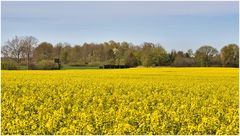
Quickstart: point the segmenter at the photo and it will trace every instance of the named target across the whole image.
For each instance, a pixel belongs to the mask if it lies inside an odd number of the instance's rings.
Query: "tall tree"
[[[190,49],[185,53],[185,57],[189,58],[194,57],[194,55],[192,49]]]
[[[221,59],[223,66],[232,67],[238,67],[239,65],[239,49],[238,45],[234,44],[229,44],[225,46],[221,49]]]
[[[185,67],[194,66],[195,63],[193,58],[191,57],[192,55],[191,50],[189,50],[185,53],[182,51],[178,51],[175,58],[174,62],[171,64],[174,66],[181,67]]]
[[[11,54],[10,55],[11,50],[9,46],[7,45],[5,45],[1,47],[1,54],[3,58],[8,59],[10,58]]]
[[[53,54],[54,58],[60,59],[61,55],[62,47],[63,49],[63,44],[62,43],[58,43],[54,46],[56,47],[53,47]]]
[[[4,55],[7,55],[16,60],[18,64],[20,61],[20,56],[23,50],[23,47],[21,43],[21,38],[20,38],[16,36],[11,40],[9,40],[7,41],[5,46],[3,46],[3,49],[2,47]]]
[[[70,57],[71,55],[71,62],[75,64],[79,63],[80,59],[80,54],[81,56],[80,51],[81,53],[81,47],[79,45],[75,45],[72,49],[71,52]]]
[[[38,41],[35,37],[31,36],[25,36],[21,41],[21,43],[23,47],[23,53],[24,55],[27,59],[27,65],[29,70],[29,64],[31,63],[31,59],[33,52],[34,47],[36,47],[38,42]]]
[[[218,54],[218,51],[216,49],[211,46],[206,45],[204,46],[203,46],[198,49],[197,50],[195,54],[195,58],[197,63],[199,66],[203,66],[207,67],[211,65],[211,63],[210,63],[212,59],[212,58]]]
[[[53,59],[53,45],[51,43],[43,42],[39,44],[34,50],[33,55],[34,59],[36,59],[37,61],[44,60],[42,59],[47,60]]]
[[[132,53],[134,52],[130,52],[128,55],[126,60],[125,61],[125,65],[127,65],[131,67],[134,67],[138,65],[138,61],[134,54]]]
[[[166,50],[159,44],[148,43],[144,43],[142,50],[142,61],[144,66],[158,66],[165,65],[167,64],[169,60],[169,56],[167,54]]]
[[[153,43],[145,42],[144,41],[141,53],[141,61],[143,65],[144,66],[148,66],[146,67],[151,66],[153,65],[151,53],[152,52],[152,48],[154,48],[154,44]]]
[[[64,42],[63,47],[61,50],[61,59],[64,64],[66,64],[70,62],[70,55],[72,47],[71,46],[69,43],[65,43]]]
[[[166,51],[162,46],[158,44],[159,45],[155,45],[155,48],[152,49],[152,52],[150,56],[151,56],[152,61],[152,65],[155,66],[162,66],[167,64],[169,60],[169,58]]]
[[[113,56],[114,64],[118,64],[119,66],[120,60],[120,53],[118,49],[117,48],[113,48]]]
[[[170,54],[169,52],[168,54],[169,60],[169,64],[172,64],[174,61],[177,55],[177,52],[175,50],[171,50]]]

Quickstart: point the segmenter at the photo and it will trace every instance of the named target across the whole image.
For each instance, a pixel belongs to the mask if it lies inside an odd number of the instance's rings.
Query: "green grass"
[[[99,69],[99,67],[97,66],[77,66],[63,65],[61,69],[61,70],[74,69]],[[20,68],[20,70],[27,70],[28,69],[27,66],[23,65],[21,65]]]
[[[61,69],[63,70],[70,69],[99,69],[99,67],[95,66],[73,66],[67,65],[63,65]]]
[[[21,65],[20,68],[20,70],[27,70],[29,68],[27,66],[23,65]]]

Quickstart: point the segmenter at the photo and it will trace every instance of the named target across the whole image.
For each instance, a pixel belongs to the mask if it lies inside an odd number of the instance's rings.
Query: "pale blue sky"
[[[238,19],[239,15],[238,8],[238,2],[165,2],[161,1],[155,2],[72,2],[12,2],[2,2],[2,13],[1,17],[2,29],[2,44],[16,35],[21,36],[31,35],[35,37],[41,42],[46,41],[55,44],[59,42],[67,42],[71,44],[82,44],[85,42],[103,42],[113,40],[121,42],[122,41],[131,42],[135,44],[142,44],[144,41],[149,42],[160,43],[165,49],[169,50],[174,49],[186,51],[187,49],[191,49],[195,50],[202,45],[211,45],[215,47],[219,50],[225,45],[229,43],[238,43],[239,36]]]

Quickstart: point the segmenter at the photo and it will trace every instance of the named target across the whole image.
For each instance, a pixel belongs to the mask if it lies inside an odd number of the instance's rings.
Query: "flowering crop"
[[[97,70],[71,70],[49,71],[2,71],[1,98],[1,133],[4,134],[106,134],[239,134],[238,75],[238,69],[234,68],[131,68],[133,69]]]

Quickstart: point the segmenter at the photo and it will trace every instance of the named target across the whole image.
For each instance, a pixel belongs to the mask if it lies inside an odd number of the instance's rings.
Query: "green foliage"
[[[4,70],[15,70],[20,69],[20,67],[18,63],[12,60],[3,60],[5,61],[1,61],[1,69]]]
[[[195,62],[193,58],[184,57],[180,56],[176,56],[176,57],[173,63],[172,62],[172,66],[181,67],[190,67],[195,65]]]
[[[143,46],[142,57],[142,64],[145,66],[160,66],[167,65],[168,61],[169,61],[169,57],[165,49],[159,45],[155,47],[155,45],[151,43],[145,43],[144,48]]]
[[[198,66],[205,67],[211,66],[211,62],[214,56],[216,56],[218,52],[215,48],[214,48],[210,46],[207,45],[203,46],[198,49],[197,50],[195,54],[195,59]]]
[[[174,50],[172,50],[168,55],[169,61],[168,65],[169,63],[169,65],[173,63],[177,55],[176,51]]]
[[[48,70],[57,69],[57,64],[52,61],[46,60],[41,60],[43,61],[39,61],[37,64],[37,68],[38,67],[41,69]]]
[[[61,69],[65,70],[68,69],[97,69],[100,67],[96,66],[82,65],[63,65]]]
[[[35,48],[33,54],[33,58],[37,61],[45,60],[50,59],[52,59],[53,49],[53,45],[49,43],[45,42],[43,42],[39,44],[37,48]]]
[[[127,59],[125,61],[125,65],[132,67],[134,67],[138,65],[138,61],[135,55],[131,52],[127,57]]]
[[[31,65],[31,69],[35,69],[36,71],[36,69],[43,70],[51,70],[58,69],[58,64],[54,63],[54,61],[52,60],[42,60],[40,61],[35,64],[33,64]]]
[[[16,60],[19,64],[24,65],[22,64],[29,65],[30,69],[37,68],[37,64],[34,64],[34,62],[38,62],[42,60],[51,60],[55,58],[60,59],[61,64],[72,65],[70,64],[85,65],[99,65],[97,66],[106,65],[120,65],[127,64],[133,66],[137,66],[142,65],[147,67],[152,66],[183,66],[187,67],[192,66],[199,66],[204,67],[215,66],[234,67],[238,67],[239,63],[239,50],[238,45],[234,44],[230,44],[221,49],[221,54],[214,48],[208,45],[200,47],[195,53],[190,49],[186,52],[178,51],[181,53],[179,57],[176,50],[172,50],[171,52],[167,52],[161,45],[156,43],[144,42],[143,44],[137,45],[131,43],[125,42],[116,42],[112,40],[108,42],[98,43],[85,43],[82,45],[75,45],[73,46],[67,43],[60,43],[53,45],[47,42],[43,42],[37,45],[37,40],[33,37],[17,37],[17,36],[11,40],[6,42],[6,45],[3,45],[1,52],[4,59],[9,59]],[[129,56],[129,53],[133,53],[133,56]]]
[[[239,67],[239,47],[235,44],[231,44],[224,46],[221,50],[221,60],[223,64],[223,66],[232,67]]]

